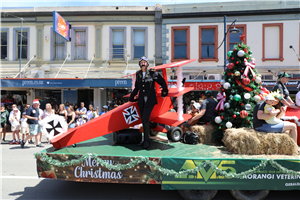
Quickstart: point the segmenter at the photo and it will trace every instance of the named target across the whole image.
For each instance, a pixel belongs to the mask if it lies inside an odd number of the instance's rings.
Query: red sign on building
[[[207,90],[219,90],[219,89],[221,86],[220,82],[185,82],[184,86],[187,87],[194,87],[194,90],[200,90],[198,91]],[[168,82],[169,87],[171,84],[172,86],[172,82]],[[177,86],[176,82],[173,82],[173,85]]]

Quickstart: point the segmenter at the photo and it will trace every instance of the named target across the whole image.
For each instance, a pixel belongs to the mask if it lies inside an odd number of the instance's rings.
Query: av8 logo
[[[124,118],[126,122],[126,124],[130,124],[138,120],[139,119],[139,115],[137,111],[135,106],[131,106],[129,107],[124,109],[123,114]]]
[[[187,175],[182,175],[176,178],[193,179],[202,179],[207,183],[208,180],[211,179],[223,179],[226,177],[217,175],[215,171],[211,168],[207,169],[203,168],[201,170],[196,173]],[[231,166],[235,165],[235,161],[233,160],[212,160],[211,162],[215,165],[220,169],[224,171],[229,172],[236,173],[236,169]],[[184,171],[188,169],[193,169],[197,166],[201,164],[204,161],[202,160],[186,160],[182,167],[181,167],[180,171]]]

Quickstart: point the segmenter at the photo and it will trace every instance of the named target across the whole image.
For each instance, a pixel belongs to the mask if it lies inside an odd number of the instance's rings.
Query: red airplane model
[[[131,127],[139,124],[142,122],[140,117],[139,108],[136,101],[132,102],[128,102],[82,125],[69,130],[54,137],[51,140],[53,147],[57,149],[105,135]],[[163,77],[167,84],[167,74],[166,69],[177,67],[177,88],[169,88],[168,96],[164,98],[161,97],[161,91],[158,84],[156,82],[156,93],[158,102],[153,109],[150,117],[150,121],[175,127],[192,117],[188,114],[183,114],[182,105],[182,96],[186,93],[192,91],[194,87],[182,87],[181,80],[182,82],[182,66],[197,60],[195,59],[178,62],[170,63],[158,66],[152,67],[149,69],[162,70]],[[179,141],[182,134],[180,127],[173,131],[167,131],[163,126],[156,126],[153,130],[166,133],[168,132],[168,138],[173,141]],[[178,103],[178,112],[169,112],[173,107],[171,97],[177,97]],[[131,74],[133,77],[133,87],[135,80],[135,74]]]

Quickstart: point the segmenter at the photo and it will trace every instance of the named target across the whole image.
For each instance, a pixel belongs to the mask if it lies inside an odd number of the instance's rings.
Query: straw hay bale
[[[199,137],[198,142],[199,143],[206,144],[210,144],[214,143],[213,138],[212,140],[213,132],[215,129],[215,127],[209,124],[210,125],[194,125],[190,127],[189,131],[197,133]]]
[[[228,150],[232,152],[237,154],[256,155],[264,154],[267,155],[296,155],[298,149],[297,145],[288,133],[271,133],[259,132],[249,128],[232,128],[226,130],[224,134],[223,141]]]

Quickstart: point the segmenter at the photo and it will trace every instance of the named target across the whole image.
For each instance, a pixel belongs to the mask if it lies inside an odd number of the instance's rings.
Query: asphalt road
[[[159,185],[140,185],[118,184],[104,184],[94,183],[72,182],[47,179],[39,179],[36,170],[36,161],[33,154],[43,149],[44,148],[38,148],[31,144],[25,146],[27,147],[21,150],[20,145],[9,145],[8,141],[1,144],[1,162],[0,171],[1,199],[35,200],[66,199],[99,199],[104,200],[108,199],[113,200],[121,199],[132,200],[183,200],[177,191],[162,191]],[[299,190],[297,191],[271,191],[265,200],[299,200],[300,192]],[[234,200],[229,191],[219,191],[213,200]],[[8,134],[6,138],[7,140],[11,140],[11,134]],[[51,147],[49,144],[44,144],[45,148]],[[42,141],[47,141],[44,137]]]

